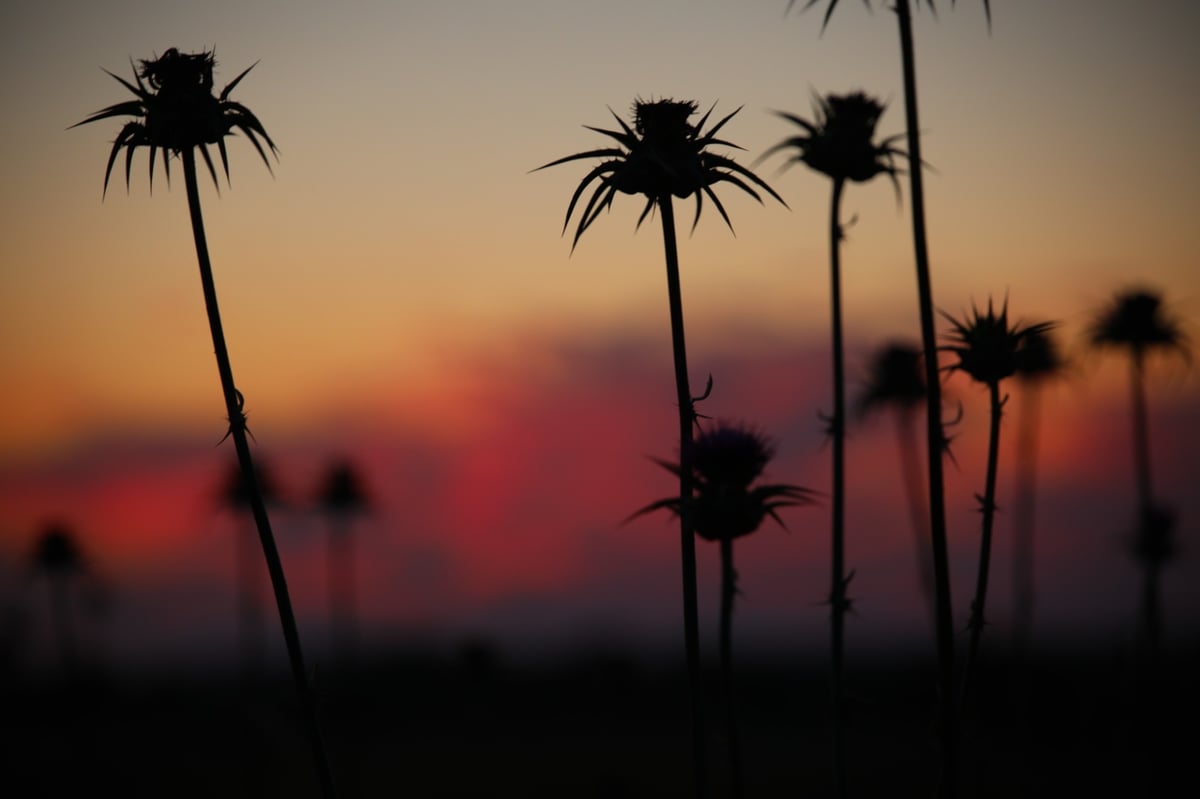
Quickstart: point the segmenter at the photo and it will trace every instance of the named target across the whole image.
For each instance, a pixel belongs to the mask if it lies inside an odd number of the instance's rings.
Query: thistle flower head
[[[1035,382],[1044,380],[1062,372],[1065,367],[1065,362],[1053,337],[1050,332],[1050,328],[1035,326],[1026,330],[1019,347],[1016,376],[1025,382]]]
[[[903,408],[913,407],[924,401],[926,391],[921,352],[916,346],[901,342],[891,342],[877,351],[872,361],[869,377],[864,391],[858,402],[859,414],[865,414],[880,406],[891,405]]]
[[[952,343],[942,348],[957,355],[959,360],[948,368],[962,371],[978,382],[994,385],[1016,373],[1026,358],[1024,347],[1029,336],[1044,334],[1054,327],[1054,323],[1044,322],[1027,326],[1016,323],[1010,325],[1007,313],[1007,300],[997,313],[990,298],[986,314],[973,307],[972,316],[961,321],[942,313],[953,326],[947,337]]]
[[[791,113],[775,112],[803,129],[802,134],[784,140],[765,151],[762,159],[782,150],[794,151],[788,163],[801,162],[835,180],[865,182],[880,174],[887,174],[895,185],[897,172],[893,157],[905,155],[894,144],[901,136],[892,136],[878,143],[874,141],[876,126],[885,108],[883,104],[862,92],[848,94],[817,96],[814,100],[815,121],[811,122]]]
[[[365,510],[369,504],[368,496],[358,472],[349,462],[340,461],[331,465],[326,474],[320,490],[319,500],[320,506],[328,512],[335,514],[348,514]]]
[[[732,539],[751,534],[768,515],[782,525],[777,509],[782,507],[811,504],[814,494],[806,488],[788,484],[770,484],[753,486],[774,454],[774,448],[763,435],[742,425],[722,423],[698,436],[691,444],[691,469],[696,492],[682,507],[696,533],[707,540]],[[654,502],[634,513],[630,518],[664,507],[678,516],[682,510],[678,496]],[[655,459],[659,464],[678,476],[680,464]]]
[[[116,158],[122,149],[126,150],[126,181],[128,190],[134,151],[143,146],[149,149],[149,174],[152,189],[154,165],[158,151],[162,149],[164,169],[169,180],[169,158],[198,147],[215,184],[218,177],[207,145],[215,144],[219,152],[227,181],[229,177],[228,158],[224,138],[239,129],[251,142],[270,171],[270,164],[264,144],[274,154],[277,148],[257,117],[245,106],[228,98],[231,91],[254,66],[245,69],[217,95],[212,94],[215,59],[213,52],[183,53],[170,47],[159,57],[142,61],[134,71],[135,84],[108,72],[135,95],[136,99],[114,104],[93,114],[72,127],[114,117],[133,116],[134,120],[126,123],[114,140],[105,171],[104,189],[105,193]]]
[[[633,105],[633,126],[613,113],[620,130],[584,126],[612,139],[619,145],[579,152],[547,163],[533,171],[577,160],[596,158],[604,159],[584,176],[570,200],[563,226],[564,234],[582,196],[593,183],[597,184],[581,210],[572,247],[601,213],[610,207],[617,193],[646,196],[647,201],[638,220],[639,226],[659,201],[673,196],[678,198],[697,197],[693,228],[699,221],[705,196],[711,200],[728,226],[732,229],[730,218],[712,187],[719,183],[730,183],[762,203],[762,198],[754,185],[782,203],[782,198],[755,174],[726,156],[713,152],[710,147],[738,147],[715,135],[741,108],[736,109],[707,130],[703,130],[715,105],[694,125],[689,121],[698,108],[695,102],[664,99],[649,101],[638,99]]]
[[[45,524],[37,537],[32,554],[32,565],[39,571],[48,575],[71,574],[84,570],[84,559],[74,534],[68,526],[56,521]]]
[[[1097,347],[1117,347],[1126,348],[1140,354],[1153,349],[1171,350],[1186,355],[1188,350],[1186,337],[1180,323],[1164,309],[1161,294],[1154,290],[1145,288],[1133,288],[1118,293],[1106,308],[1099,313],[1092,323],[1089,332],[1090,341]]]
[[[826,28],[839,0],[828,0],[828,4],[822,25],[822,32]],[[991,25],[990,0],[982,0],[989,29]],[[811,7],[818,4],[822,0],[808,0],[801,11],[806,11]],[[933,0],[924,0],[927,6],[936,14],[936,6]],[[790,12],[797,0],[789,0],[786,12]],[[870,10],[871,6],[870,0],[863,0],[865,6]],[[920,8],[921,0],[914,0],[915,5]],[[951,0],[951,6],[955,5],[955,0]]]

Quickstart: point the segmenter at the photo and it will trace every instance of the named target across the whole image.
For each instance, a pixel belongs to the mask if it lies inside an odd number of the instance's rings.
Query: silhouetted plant
[[[1089,329],[1089,338],[1095,347],[1127,350],[1130,358],[1130,378],[1135,490],[1137,505],[1134,551],[1144,571],[1140,618],[1142,647],[1152,661],[1157,655],[1161,639],[1161,602],[1159,582],[1161,570],[1174,552],[1173,540],[1174,512],[1156,502],[1153,491],[1145,382],[1146,357],[1157,350],[1190,358],[1187,339],[1180,323],[1166,310],[1160,292],[1149,288],[1135,287],[1119,292],[1107,307],[1097,314]]]
[[[1022,342],[1022,354],[1015,376],[1020,387],[1020,414],[1018,420],[1016,457],[1017,461],[1014,509],[1013,564],[1013,630],[1014,648],[1020,657],[1026,653],[1032,632],[1035,595],[1035,521],[1036,473],[1041,391],[1045,383],[1064,372],[1065,363],[1049,330],[1029,329]]]
[[[726,705],[730,763],[734,797],[741,797],[742,791],[740,737],[736,721],[732,653],[732,623],[734,599],[738,591],[733,554],[734,541],[757,530],[768,515],[783,527],[783,523],[777,512],[778,508],[812,503],[813,492],[799,486],[787,484],[766,484],[752,487],[774,454],[774,449],[764,436],[744,426],[720,423],[710,431],[701,433],[693,442],[691,467],[696,493],[688,499],[672,497],[656,501],[635,512],[631,518],[660,509],[667,509],[690,525],[705,540],[720,542],[721,590],[719,636],[719,650]],[[662,466],[678,476],[683,468],[682,464],[655,459]]]
[[[688,375],[674,213],[672,198],[696,197],[693,229],[700,219],[705,195],[710,199],[732,231],[730,219],[712,186],[728,182],[762,202],[752,183],[783,204],[778,194],[749,170],[729,158],[711,151],[710,147],[737,147],[715,136],[740,108],[724,117],[704,132],[712,107],[694,126],[689,120],[697,111],[696,102],[667,99],[648,101],[638,100],[634,102],[632,127],[613,112],[620,131],[585,126],[621,145],[584,151],[551,161],[537,170],[582,159],[605,159],[586,174],[570,198],[563,226],[564,234],[581,197],[591,184],[599,183],[583,206],[571,249],[604,209],[609,209],[617,193],[646,196],[647,202],[638,218],[637,226],[657,208],[663,232],[679,424],[680,454],[680,498],[691,498],[693,489],[691,461],[692,427],[695,421],[694,403],[709,394],[693,398]],[[681,555],[683,579],[685,643],[691,689],[694,764],[697,792],[704,793],[704,721],[700,700],[699,645],[694,537],[685,517],[681,516]]]
[[[919,585],[928,605],[931,620],[936,620],[932,561],[927,534],[927,513],[922,495],[921,474],[915,424],[918,411],[925,401],[926,391],[920,348],[904,342],[892,342],[880,348],[873,357],[867,382],[857,404],[858,415],[865,416],[881,409],[890,409],[893,419],[902,481],[911,524]]]
[[[71,588],[86,571],[86,563],[78,544],[73,530],[63,522],[53,521],[44,525],[38,534],[31,557],[31,564],[35,572],[44,575],[48,582],[51,620],[64,672],[69,675],[74,672],[78,664],[78,643],[72,618]]]
[[[937,356],[938,348],[933,292],[926,232],[920,130],[914,43],[910,0],[895,0],[893,8],[897,16],[905,107],[906,142],[908,155],[914,254],[918,291],[920,322],[927,391],[926,437],[927,451],[930,531],[937,604],[936,628],[938,649],[940,706],[938,720],[938,734],[942,749],[943,778],[939,787],[943,797],[957,796],[957,719],[952,698],[955,673],[955,642],[945,514],[943,460],[947,442],[942,421],[942,403]],[[829,0],[821,29],[828,23],[839,0]],[[990,29],[991,20],[989,0],[982,0]],[[805,9],[815,6],[821,0],[808,0]],[[937,8],[932,0],[925,0],[931,10]],[[797,0],[789,0],[787,10],[791,10]]]
[[[844,617],[851,604],[847,591],[850,580],[844,564],[845,472],[845,389],[841,286],[840,248],[844,233],[840,220],[841,200],[846,181],[863,182],[885,173],[895,181],[894,155],[903,155],[892,144],[896,137],[874,142],[876,126],[884,110],[883,104],[861,92],[847,95],[829,95],[815,98],[815,119],[812,123],[791,113],[775,112],[803,129],[803,134],[786,139],[767,150],[763,158],[784,150],[795,152],[788,163],[801,162],[832,179],[830,226],[831,339],[834,407],[828,422],[832,445],[832,569],[829,601],[831,608],[831,649],[834,716],[834,764],[838,796],[846,794],[844,723]]]
[[[1008,396],[1001,396],[1000,383],[1017,373],[1025,359],[1042,357],[1041,351],[1025,347],[1029,335],[1044,335],[1053,327],[1053,323],[1045,322],[1029,325],[1008,322],[1007,301],[997,313],[990,298],[986,314],[974,308],[971,315],[960,321],[946,315],[952,327],[947,337],[951,343],[945,349],[957,356],[957,362],[947,366],[949,370],[962,372],[988,388],[990,406],[988,447],[984,493],[976,496],[982,517],[982,532],[975,593],[968,623],[970,640],[962,681],[962,696],[966,698],[973,664],[977,656],[980,639],[985,623],[985,608],[990,567],[991,546],[996,506],[996,489],[1001,419]]]
[[[319,488],[318,505],[328,520],[328,547],[327,556],[331,651],[335,659],[347,664],[352,663],[356,653],[357,639],[355,571],[353,537],[355,518],[370,509],[368,497],[357,468],[347,461],[337,461],[329,466]]]
[[[239,526],[235,533],[235,577],[238,593],[239,640],[242,650],[243,667],[247,678],[254,680],[261,676],[265,649],[263,603],[261,584],[262,563],[256,551],[256,533],[252,508],[252,492],[238,463],[234,462],[219,490],[218,502],[220,506],[234,512],[239,522],[248,521],[249,527]],[[279,502],[279,493],[273,476],[261,461],[255,463],[256,485],[267,506]]]
[[[182,53],[172,47],[157,58],[142,61],[134,71],[135,84],[108,73],[136,96],[134,100],[116,103],[89,116],[77,126],[114,117],[135,117],[124,125],[115,139],[105,170],[105,192],[115,160],[122,149],[126,150],[126,180],[128,189],[133,156],[138,147],[148,147],[151,182],[156,155],[161,148],[167,177],[172,156],[182,160],[188,204],[207,312],[229,424],[227,436],[233,439],[273,586],[294,677],[307,722],[322,789],[326,796],[334,796],[333,780],[324,749],[285,577],[250,453],[243,394],[236,388],[221,321],[203,222],[198,187],[195,153],[198,148],[216,185],[217,174],[207,145],[217,145],[228,183],[229,175],[225,137],[240,130],[248,138],[270,170],[270,162],[259,137],[274,154],[277,148],[256,116],[245,106],[228,97],[253,66],[243,71],[217,95],[213,94],[214,53]]]

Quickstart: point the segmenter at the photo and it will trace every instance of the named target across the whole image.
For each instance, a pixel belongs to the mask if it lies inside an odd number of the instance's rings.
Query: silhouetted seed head
[[[1089,332],[1092,343],[1098,347],[1116,347],[1127,348],[1140,354],[1153,349],[1173,350],[1187,356],[1187,342],[1180,323],[1165,311],[1160,293],[1153,290],[1141,288],[1134,288],[1118,293],[1109,305],[1100,312],[1092,323]]]
[[[111,76],[135,94],[137,99],[115,104],[95,113],[75,126],[113,117],[132,116],[135,120],[126,123],[114,140],[106,168],[104,186],[106,191],[113,166],[121,149],[126,149],[126,182],[129,187],[133,154],[138,147],[149,147],[149,174],[152,187],[154,165],[158,151],[162,149],[164,169],[169,180],[169,157],[198,146],[215,184],[218,177],[206,145],[217,144],[227,182],[229,178],[228,159],[224,139],[236,129],[245,133],[270,171],[270,163],[259,136],[274,154],[276,147],[256,116],[242,104],[228,99],[230,92],[254,66],[245,69],[216,96],[212,94],[215,60],[213,52],[185,53],[171,47],[156,59],[142,60],[134,74],[136,86],[110,72]]]
[[[960,360],[949,369],[962,371],[978,382],[993,385],[1016,373],[1022,361],[1022,349],[1026,338],[1031,332],[1044,333],[1053,327],[1053,323],[1045,322],[1030,326],[1010,325],[1007,316],[1007,300],[997,315],[990,298],[986,314],[981,314],[977,308],[973,309],[971,318],[959,321],[943,313],[953,328],[946,337],[953,343],[941,349],[955,353]]]
[[[66,525],[58,522],[45,524],[37,538],[32,556],[33,565],[38,570],[49,575],[73,574],[83,570],[83,558],[74,535]]]
[[[774,454],[774,448],[763,435],[743,426],[719,423],[716,427],[697,436],[691,445],[692,469],[696,491],[686,510],[695,533],[709,541],[736,538],[755,532],[767,516],[783,524],[776,511],[780,507],[810,504],[814,493],[797,485],[771,484],[752,487]],[[678,515],[680,511],[680,499],[673,497],[652,503],[633,514],[632,518],[654,510],[665,508]],[[657,460],[659,464],[678,475],[680,464]]]
[[[893,342],[880,349],[874,356],[867,385],[858,403],[859,414],[865,414],[880,406],[891,405],[904,408],[913,407],[925,401],[926,389],[920,348],[907,343]]]
[[[229,468],[219,489],[219,501],[224,507],[242,510],[251,508],[253,495],[241,466],[235,461]],[[255,481],[258,493],[265,503],[277,502],[281,496],[272,472],[262,462],[255,462]]]
[[[803,128],[804,134],[786,139],[767,150],[762,159],[782,150],[793,150],[794,154],[788,163],[801,162],[833,179],[865,182],[882,173],[887,174],[896,184],[894,157],[905,153],[892,144],[902,136],[892,136],[877,144],[873,141],[877,124],[885,108],[883,104],[862,92],[845,95],[830,95],[814,97],[815,121],[811,122],[793,114],[782,112],[775,113]]]
[[[621,147],[608,147],[581,152],[549,162],[533,171],[576,160],[595,158],[606,159],[586,174],[570,199],[563,227],[564,234],[583,194],[593,182],[599,182],[583,207],[573,241],[573,246],[601,213],[610,207],[617,193],[645,195],[648,200],[638,220],[638,227],[650,213],[658,201],[673,196],[683,199],[695,194],[696,206],[693,227],[699,222],[705,196],[712,201],[731,231],[732,226],[727,213],[712,187],[721,181],[732,184],[762,203],[762,197],[750,184],[757,186],[781,203],[782,199],[773,189],[749,170],[729,158],[707,149],[713,146],[739,148],[730,142],[716,138],[716,134],[740,109],[736,109],[703,133],[703,129],[715,105],[694,126],[689,120],[697,110],[696,102],[667,99],[647,101],[639,99],[634,103],[632,127],[613,112],[621,130],[610,130],[589,126],[584,127],[615,140]]]
[[[332,465],[327,473],[321,489],[319,501],[322,508],[330,513],[341,514],[355,513],[367,509],[369,503],[367,495],[357,471],[349,462],[340,462]]]
[[[1043,328],[1036,325],[1026,330],[1019,345],[1016,376],[1025,382],[1034,382],[1047,379],[1061,373],[1065,367],[1065,363],[1060,354],[1049,328]]]

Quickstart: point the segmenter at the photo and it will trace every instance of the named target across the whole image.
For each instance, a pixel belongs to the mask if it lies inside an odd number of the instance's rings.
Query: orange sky
[[[822,37],[819,13],[783,15],[786,1],[433,2],[167,4],[125,1],[4,5],[0,21],[10,40],[0,54],[0,136],[8,154],[0,166],[0,360],[8,389],[0,403],[0,545],[11,562],[40,518],[61,513],[92,535],[113,569],[142,574],[184,564],[210,522],[190,506],[225,428],[181,187],[157,178],[150,197],[140,152],[129,194],[118,177],[101,203],[104,160],[120,122],[65,128],[127,93],[100,68],[129,77],[129,57],[216,46],[219,84],[259,61],[234,94],[258,114],[281,150],[272,178],[245,141],[231,142],[232,187],[201,186],[208,232],[234,366],[262,452],[294,453],[293,477],[338,448],[412,477],[420,463],[387,448],[419,444],[457,480],[496,485],[496,495],[444,516],[414,500],[392,510],[395,521],[440,518],[434,549],[472,564],[441,588],[479,598],[489,585],[522,590],[522,524],[547,500],[535,483],[548,457],[570,473],[547,515],[567,530],[528,590],[551,592],[597,580],[587,540],[666,484],[640,458],[669,452],[673,410],[660,243],[655,225],[633,233],[640,202],[622,197],[572,253],[559,233],[566,202],[586,167],[567,165],[529,175],[532,167],[602,142],[582,124],[605,126],[636,97],[685,96],[724,113],[745,106],[724,130],[746,164],[791,131],[770,109],[809,113],[810,93],[863,88],[890,102],[880,133],[902,130],[898,51],[892,14],[844,1]],[[1015,316],[1060,319],[1065,342],[1077,348],[1088,314],[1128,281],[1159,285],[1185,320],[1200,318],[1200,157],[1200,66],[1192,40],[1200,12],[1187,0],[1156,3],[1153,11],[1119,0],[996,3],[990,36],[978,2],[917,16],[920,82],[936,302],[951,313],[1007,291]],[[826,358],[828,181],[798,167],[776,175],[776,160],[759,168],[791,208],[724,193],[737,236],[709,209],[694,236],[680,238],[693,379],[745,362],[743,382],[717,373],[721,412],[772,425],[784,445],[780,459],[816,482],[823,476],[815,416],[824,400],[823,360],[797,367],[811,381],[798,396],[786,354]],[[881,338],[916,330],[907,206],[881,181],[846,194],[845,313],[860,359]],[[1123,373],[1115,362],[1085,358],[1068,394],[1088,407],[1046,443],[1066,496],[1082,492],[1070,476],[1122,485],[1119,449],[1099,468],[1088,424],[1106,418],[1114,446],[1125,447]],[[1155,373],[1164,415],[1189,428],[1161,430],[1156,456],[1190,474],[1195,451],[1177,446],[1195,431],[1196,380],[1176,365]],[[579,436],[555,402],[586,385],[606,399],[594,435]],[[472,558],[453,548],[479,546],[469,528],[515,538]],[[966,388],[964,438],[981,423],[981,397]],[[860,462],[891,467],[891,438],[884,434]],[[632,392],[638,399],[594,383],[581,361]],[[675,575],[667,546],[656,569]],[[609,364],[608,346],[632,350]],[[380,473],[380,492],[402,491]],[[464,598],[461,613],[484,613]]]

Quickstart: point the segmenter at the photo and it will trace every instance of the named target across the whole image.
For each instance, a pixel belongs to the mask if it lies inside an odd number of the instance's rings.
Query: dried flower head
[[[787,484],[769,484],[752,487],[774,455],[774,448],[763,435],[743,426],[722,423],[698,436],[692,444],[691,454],[695,493],[686,508],[695,533],[710,541],[737,538],[754,532],[768,515],[783,526],[777,508],[810,504],[815,493],[799,486]],[[630,518],[663,508],[679,515],[681,502],[678,496],[654,502],[634,513]],[[654,459],[664,467],[678,476],[680,464]]]
[[[115,160],[122,148],[126,149],[126,182],[129,189],[131,166],[135,150],[142,146],[149,147],[149,170],[151,189],[156,155],[160,147],[164,152],[164,170],[169,180],[169,157],[198,146],[215,184],[218,177],[206,144],[217,144],[227,181],[229,177],[228,158],[224,138],[236,129],[244,132],[270,171],[270,162],[259,136],[274,154],[277,148],[256,116],[243,104],[228,99],[229,94],[254,65],[243,71],[216,96],[212,95],[215,60],[213,52],[183,53],[170,47],[159,58],[140,61],[140,69],[134,69],[135,85],[110,72],[111,76],[135,94],[137,99],[115,104],[95,113],[72,127],[112,117],[132,116],[138,119],[126,123],[114,140],[106,168],[104,186],[105,193]]]
[[[533,171],[581,159],[606,158],[585,175],[570,200],[563,226],[565,232],[581,196],[593,182],[600,181],[582,209],[572,247],[601,213],[610,207],[617,193],[645,195],[648,200],[638,219],[639,226],[659,201],[672,196],[683,199],[695,194],[696,206],[693,229],[699,220],[705,195],[712,201],[728,226],[732,229],[730,218],[712,187],[721,182],[731,183],[762,203],[762,198],[750,183],[757,186],[781,203],[782,199],[773,189],[749,170],[727,157],[710,151],[713,146],[740,148],[730,142],[715,137],[718,131],[739,111],[740,107],[703,132],[704,127],[715,105],[694,126],[689,120],[697,110],[696,102],[668,99],[646,101],[639,99],[633,105],[633,127],[612,112],[621,129],[616,131],[589,126],[584,127],[615,140],[621,147],[608,147],[581,152],[549,162]]]
[[[1154,290],[1143,288],[1134,288],[1118,293],[1107,307],[1100,312],[1090,327],[1089,334],[1091,342],[1098,347],[1118,347],[1131,349],[1140,355],[1152,349],[1172,350],[1186,356],[1188,350],[1186,337],[1178,320],[1174,318],[1164,309],[1161,294]]]
[[[767,150],[761,158],[765,158],[781,150],[794,150],[794,155],[787,163],[801,162],[833,179],[865,182],[880,174],[887,174],[896,186],[895,156],[903,156],[904,152],[893,145],[902,135],[892,136],[879,143],[874,142],[876,127],[886,106],[861,91],[845,95],[828,95],[814,97],[815,122],[811,122],[791,113],[775,112],[803,129],[803,134],[786,139]]]
[[[1023,350],[1027,337],[1046,333],[1055,326],[1053,322],[1044,322],[1027,326],[1016,323],[1010,325],[1007,314],[1007,300],[997,314],[990,297],[986,314],[982,314],[977,308],[973,308],[971,318],[960,321],[943,313],[953,327],[947,337],[953,344],[940,348],[955,353],[960,360],[949,369],[962,371],[978,382],[993,385],[1016,373],[1024,360]]]

